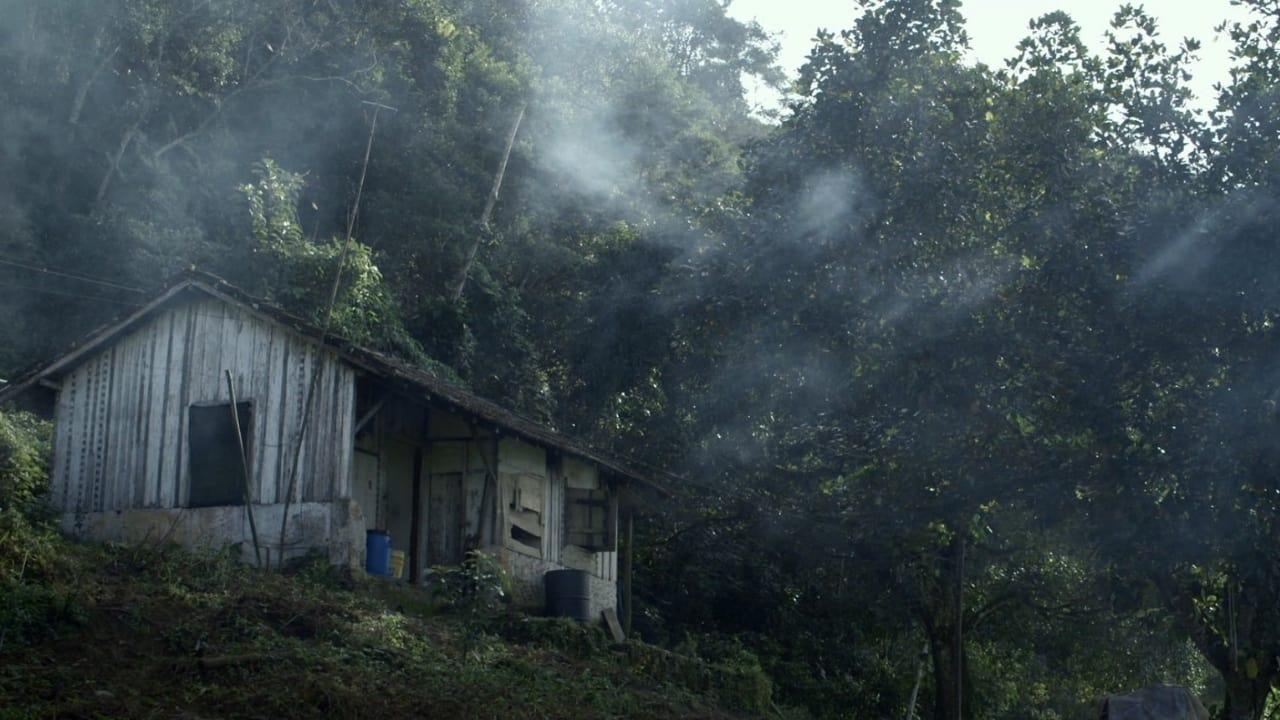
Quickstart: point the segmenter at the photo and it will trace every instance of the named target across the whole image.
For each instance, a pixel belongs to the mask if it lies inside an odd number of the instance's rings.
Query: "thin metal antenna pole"
[[[526,112],[526,105],[521,105],[509,132],[504,153],[497,169],[492,187],[488,196],[480,219],[478,223],[476,236],[468,249],[451,290],[451,301],[456,303],[461,299],[480,245],[483,239],[491,235],[490,223],[493,211],[499,197],[505,174],[518,133]]]
[[[366,101],[361,104],[372,105],[374,109],[355,200],[349,217],[341,255],[335,273],[316,346],[317,350],[316,362],[313,366],[299,431],[296,440],[286,493],[280,533],[279,560],[283,564],[286,541],[288,514],[296,486],[300,461],[314,398],[317,392],[320,376],[321,354],[331,326],[333,312],[350,248],[367,174],[379,114],[383,109],[396,110],[387,106]]]

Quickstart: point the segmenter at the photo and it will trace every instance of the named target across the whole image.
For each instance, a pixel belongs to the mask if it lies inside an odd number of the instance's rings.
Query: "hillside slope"
[[[258,571],[221,556],[198,555],[167,547],[130,548],[71,542],[50,533],[0,524],[0,718],[51,717],[250,717],[470,718],[739,717],[773,713],[767,676],[751,665],[718,666],[642,644],[611,645],[600,630],[565,621],[532,618],[508,611],[495,614],[445,612],[424,593],[384,582],[344,577],[317,563],[286,574]]]

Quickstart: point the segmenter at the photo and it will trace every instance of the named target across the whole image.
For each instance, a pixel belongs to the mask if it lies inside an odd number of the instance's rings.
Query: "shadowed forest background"
[[[1249,0],[1253,21],[1224,28],[1237,65],[1203,113],[1185,88],[1196,42],[1164,37],[1142,9],[1118,6],[1106,55],[1091,54],[1065,12],[1036,20],[1003,68],[968,65],[962,7],[956,0],[870,0],[850,5],[848,26],[819,36],[781,115],[767,118],[745,101],[744,81],[785,84],[771,37],[702,0],[0,0],[0,377],[10,378],[140,301],[165,278],[193,264],[313,319],[322,315],[350,222],[355,236],[335,311],[335,332],[420,364],[566,432],[685,477],[682,500],[640,525],[637,632],[656,644],[745,649],[759,658],[781,701],[821,717],[903,718],[921,667],[918,714],[939,719],[1084,718],[1099,694],[1163,682],[1192,686],[1226,719],[1264,719],[1280,665],[1280,4]],[[477,225],[514,122],[523,115],[490,228]],[[377,126],[358,214],[355,201],[375,111]]]

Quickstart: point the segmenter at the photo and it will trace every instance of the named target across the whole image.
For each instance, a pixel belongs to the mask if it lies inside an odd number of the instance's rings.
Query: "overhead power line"
[[[9,259],[0,258],[0,264],[11,266],[45,274],[61,277],[143,295],[148,294],[145,290],[103,279],[63,270],[55,270]]]
[[[0,286],[24,291],[65,297],[88,301],[110,303],[136,307],[141,307],[141,303],[98,296],[87,295],[44,288],[28,286],[3,280],[0,280]]]

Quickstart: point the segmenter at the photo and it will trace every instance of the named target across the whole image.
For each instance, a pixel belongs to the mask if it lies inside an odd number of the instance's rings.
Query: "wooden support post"
[[[490,479],[493,474],[489,466],[489,462],[485,452],[485,447],[478,442],[479,438],[475,422],[469,424],[471,435],[471,441],[465,446],[467,454],[464,475],[464,498],[465,496],[465,485],[469,478],[469,455],[472,444],[475,444],[484,466],[484,473],[481,496],[476,512],[477,525],[464,550],[468,551],[478,549],[483,543],[485,527],[485,513],[489,495]]]
[[[409,580],[412,585],[418,585],[421,580],[422,554],[420,549],[422,533],[422,466],[430,445],[430,406],[424,406],[421,442],[415,447],[412,475],[412,502],[409,561],[410,565]]]
[[[377,461],[375,479],[376,504],[374,522],[371,528],[385,528],[386,502],[386,486],[384,457],[386,453],[384,435],[385,423],[382,415],[377,415],[374,420],[375,445],[377,454]]]
[[[502,487],[499,474],[500,462],[500,442],[498,429],[494,426],[490,431],[488,446],[488,455],[485,461],[487,470],[493,483],[490,529],[492,543],[499,545],[504,544],[504,537],[506,532],[502,496]]]
[[[470,480],[470,455],[471,445],[466,443],[463,447],[463,464],[462,477],[459,488],[459,495],[457,513],[457,545],[460,554],[459,561],[465,560],[466,554],[471,548],[467,529],[469,516],[467,511],[468,495],[468,487]]]
[[[634,513],[631,509],[627,509],[624,516],[625,528],[625,545],[623,561],[623,607],[624,611],[623,624],[623,630],[626,636],[630,638],[632,631],[633,607],[632,585],[633,573],[634,537]]]
[[[422,517],[421,507],[422,483],[422,467],[424,456],[422,447],[418,446],[414,451],[412,482],[412,501],[410,543],[408,558],[410,564],[409,573],[409,583],[416,586],[420,581],[421,567],[420,544]]]

